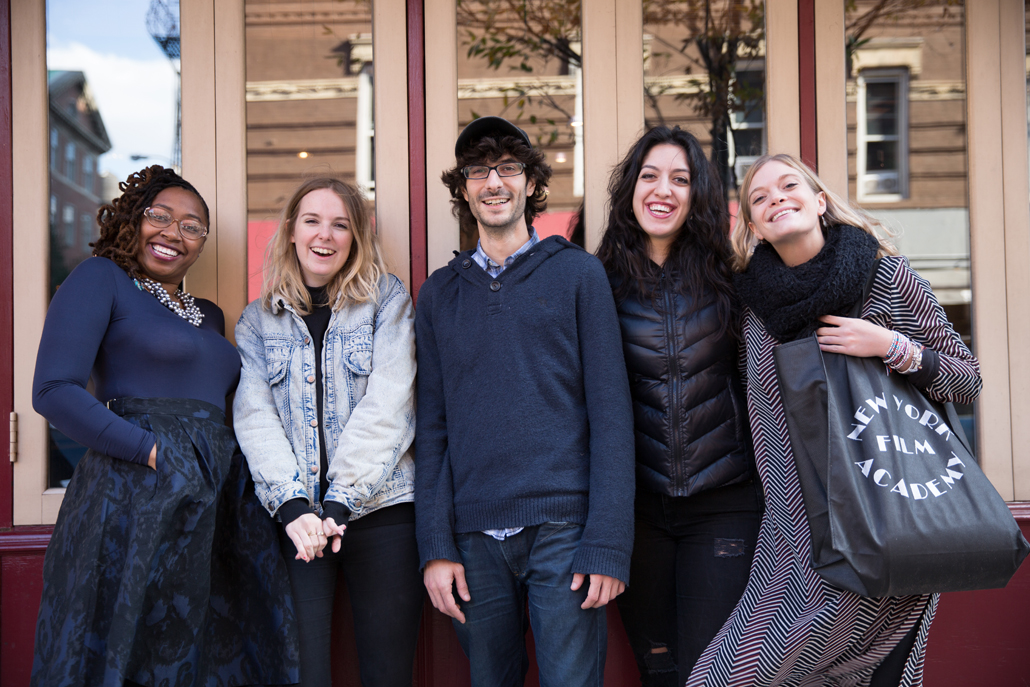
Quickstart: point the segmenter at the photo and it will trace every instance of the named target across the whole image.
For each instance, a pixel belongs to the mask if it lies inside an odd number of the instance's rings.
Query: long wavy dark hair
[[[121,195],[99,209],[97,218],[100,229],[99,239],[92,244],[94,256],[109,258],[133,277],[139,276],[139,265],[137,259],[139,248],[139,232],[144,210],[151,205],[160,192],[171,187],[183,188],[197,197],[203,209],[205,226],[211,224],[208,206],[198,191],[173,170],[156,164],[131,174],[125,181],[119,183]]]
[[[657,126],[645,133],[632,147],[613,173],[609,185],[609,218],[597,252],[612,282],[615,299],[621,301],[634,294],[643,299],[653,297],[663,270],[674,276],[673,281],[684,295],[702,303],[715,302],[722,324],[720,335],[736,332],[736,301],[730,266],[732,252],[729,240],[729,214],[724,199],[721,181],[705,156],[700,144],[694,136],[678,127]],[[633,210],[633,197],[644,160],[653,147],[662,144],[676,145],[685,152],[690,172],[689,209],[683,225],[674,238],[664,265],[660,267],[650,260],[648,236],[639,225]]]

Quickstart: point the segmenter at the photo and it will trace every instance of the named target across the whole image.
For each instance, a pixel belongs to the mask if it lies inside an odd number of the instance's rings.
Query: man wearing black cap
[[[551,170],[524,131],[500,117],[473,120],[461,133],[456,144],[456,166],[443,174],[458,220],[477,223],[480,239],[476,250],[462,253],[430,277],[420,289],[416,318],[418,381],[415,502],[418,542],[426,587],[435,608],[452,617],[461,644],[470,661],[473,687],[522,686],[528,663],[524,640],[527,600],[542,685],[602,685],[607,634],[604,605],[621,593],[627,584],[633,531],[634,453],[632,414],[619,326],[609,284],[598,260],[559,236],[540,240],[530,222],[544,209]]]

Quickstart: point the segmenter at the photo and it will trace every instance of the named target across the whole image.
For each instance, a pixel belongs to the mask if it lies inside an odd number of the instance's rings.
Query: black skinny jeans
[[[643,687],[663,687],[684,684],[698,658],[728,618],[746,587],[761,520],[762,504],[756,481],[716,489],[688,497],[670,497],[638,488],[635,505],[635,536],[629,587],[616,601],[640,672]]]
[[[419,565],[412,504],[401,504],[377,511],[349,524],[339,552],[333,554],[329,545],[323,550],[324,556],[309,563],[295,559],[296,548],[280,525],[280,544],[289,572],[296,611],[300,648],[300,684],[304,687],[331,687],[331,625],[338,574],[343,573],[352,607],[361,681],[364,687],[410,687],[424,591]],[[398,523],[395,509],[411,509],[412,521]]]

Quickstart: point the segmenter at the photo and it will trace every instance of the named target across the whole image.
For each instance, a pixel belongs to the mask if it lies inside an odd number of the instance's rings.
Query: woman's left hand
[[[815,331],[821,350],[828,352],[850,355],[856,357],[885,357],[889,351],[894,335],[893,331],[862,319],[826,315],[818,318],[829,326],[820,327]]]

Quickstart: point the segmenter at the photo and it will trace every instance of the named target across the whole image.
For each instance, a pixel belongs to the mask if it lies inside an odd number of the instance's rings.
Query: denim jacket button
[[[494,292],[495,292],[499,291],[501,287],[501,283],[498,281],[493,281],[490,285],[490,290]]]
[[[318,469],[319,469],[317,465],[312,465],[310,468],[311,473],[316,474],[318,473]]]
[[[305,337],[304,339],[304,343],[305,345],[309,343],[310,343],[310,337]]]
[[[318,423],[318,420],[316,419],[312,419],[310,422],[310,426],[313,427],[317,427]]]
[[[362,505],[362,501],[360,500],[356,500],[355,502],[355,506],[359,509]]]
[[[315,377],[314,375],[309,375],[307,378],[307,382],[312,383],[314,383],[316,378]]]

